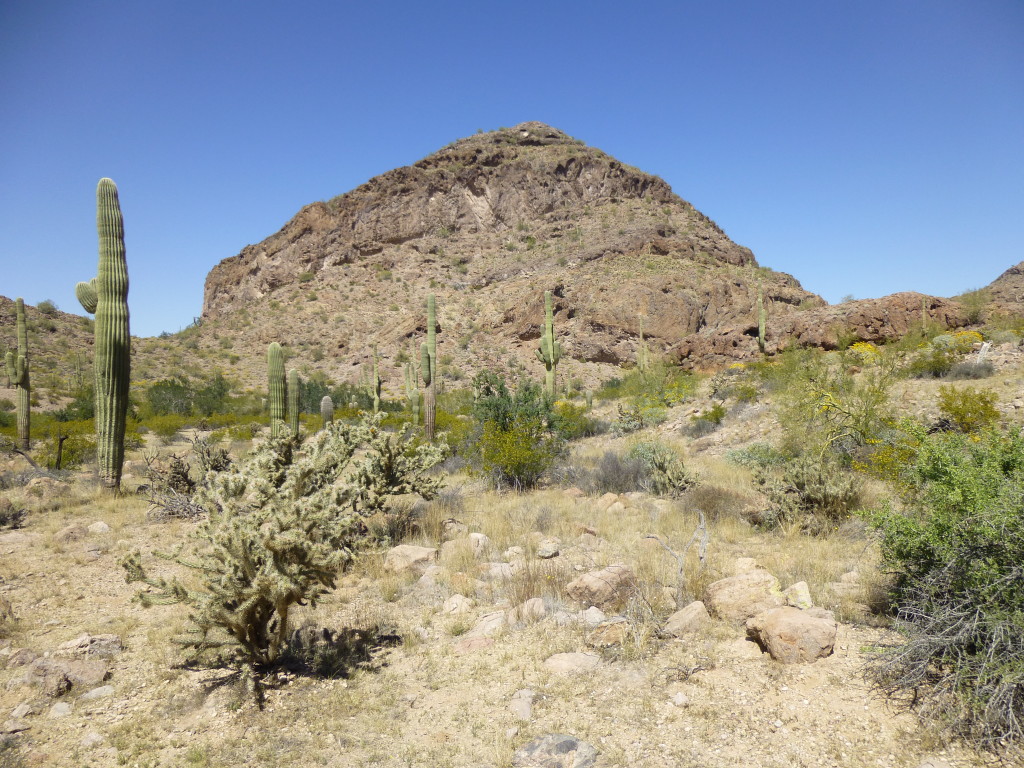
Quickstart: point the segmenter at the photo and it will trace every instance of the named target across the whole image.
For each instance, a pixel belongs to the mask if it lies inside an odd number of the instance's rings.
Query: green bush
[[[961,353],[953,346],[929,345],[921,349],[910,361],[906,370],[907,375],[912,378],[942,378],[948,374],[961,357]]]
[[[50,425],[46,438],[36,442],[35,458],[40,465],[56,470],[57,450],[60,436],[65,437],[61,451],[61,462],[60,469],[74,469],[95,459],[96,452],[95,429],[94,422],[90,419],[76,421],[60,422]]]
[[[902,641],[881,651],[869,669],[878,687],[900,702],[984,748],[1019,749],[1024,730],[1024,452],[1024,436],[991,431],[975,435],[943,433],[928,435],[918,428],[916,450],[901,508],[886,507],[869,514],[870,521],[882,532],[882,562],[894,578],[891,599]]]
[[[184,415],[174,414],[166,414],[152,416],[142,421],[140,426],[144,427],[159,436],[164,444],[168,444],[173,441],[178,432],[181,430],[189,423],[190,419]]]
[[[998,423],[1001,414],[995,407],[998,395],[992,390],[978,390],[972,387],[956,387],[944,385],[939,387],[938,402],[940,413],[953,429],[967,433],[977,432],[991,427]]]
[[[599,430],[599,423],[588,415],[588,410],[585,405],[578,405],[566,402],[559,402],[554,405],[553,426],[556,432],[565,440],[572,440],[595,435]]]
[[[483,472],[490,476],[496,487],[510,487],[518,491],[533,488],[545,472],[553,466],[562,449],[561,441],[546,428],[545,424],[536,418],[527,418],[514,422],[504,429],[498,421],[488,421],[483,424],[479,445]]]

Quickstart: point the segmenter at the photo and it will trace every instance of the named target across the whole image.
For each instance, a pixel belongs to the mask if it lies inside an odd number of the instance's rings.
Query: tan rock
[[[588,634],[586,641],[588,646],[596,648],[605,648],[622,645],[628,637],[632,627],[626,619],[621,617],[617,617],[611,620],[601,623]]]
[[[600,656],[590,653],[559,653],[548,658],[543,663],[546,668],[553,672],[561,674],[576,674],[592,670],[600,664]]]
[[[421,573],[438,559],[438,550],[434,548],[411,545],[399,545],[389,550],[385,557],[384,566],[385,570],[397,573],[412,572]]]
[[[666,622],[664,629],[666,633],[675,637],[680,637],[697,632],[708,626],[712,619],[703,601],[693,601],[680,610],[671,615]]]
[[[783,592],[787,605],[805,610],[813,607],[813,602],[806,582],[801,581],[793,584]]]
[[[795,663],[811,663],[832,653],[837,633],[837,622],[813,616],[794,607],[784,606],[766,611],[748,620],[746,626],[748,636],[764,648],[777,661],[788,664]]]
[[[587,606],[594,605],[604,610],[625,600],[634,587],[635,575],[626,564],[614,564],[602,569],[586,573],[569,583],[566,588],[566,594],[572,599]]]
[[[544,600],[538,597],[528,599],[528,600],[506,612],[506,622],[510,625],[516,625],[522,623],[532,623],[541,620],[547,614],[547,610]]]
[[[712,614],[730,623],[742,624],[748,619],[771,608],[782,606],[784,601],[778,580],[766,570],[758,569],[716,581],[707,587],[704,597],[704,602]]]

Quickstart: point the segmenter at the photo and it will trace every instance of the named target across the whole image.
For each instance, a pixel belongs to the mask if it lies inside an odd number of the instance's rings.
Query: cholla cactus
[[[196,570],[203,581],[195,592],[178,581],[148,577],[138,551],[121,561],[129,582],[141,581],[152,589],[137,596],[145,603],[188,603],[195,627],[182,644],[195,650],[197,659],[234,665],[246,673],[259,697],[261,677],[278,663],[288,638],[290,612],[294,605],[312,604],[335,587],[337,573],[350,562],[363,537],[362,518],[388,509],[393,497],[412,493],[431,499],[441,486],[441,478],[428,476],[426,471],[443,458],[444,446],[412,445],[409,428],[393,434],[380,428],[381,416],[369,416],[357,425],[334,423],[316,435],[302,452],[291,438],[273,439],[258,447],[246,461],[208,475],[196,498],[210,517],[195,531],[191,557],[168,558]],[[349,466],[358,452],[356,466]]]
[[[26,319],[23,298],[16,298],[16,319],[17,353],[9,350],[6,355],[6,370],[9,381],[15,384],[17,395],[17,404],[16,421],[18,446],[23,452],[30,449],[30,385]]]
[[[557,341],[554,333],[552,300],[550,291],[545,291],[544,295],[545,303],[545,325],[540,341],[540,347],[536,351],[537,358],[545,365],[545,391],[549,399],[554,400],[555,394],[555,384],[556,368],[562,353],[561,346]]]

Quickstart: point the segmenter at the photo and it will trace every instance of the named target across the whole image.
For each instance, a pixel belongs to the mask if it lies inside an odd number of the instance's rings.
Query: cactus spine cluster
[[[545,391],[548,397],[553,400],[555,396],[555,380],[556,368],[561,356],[561,347],[555,338],[553,320],[552,296],[550,291],[545,291],[544,295],[545,305],[545,320],[544,329],[540,341],[540,346],[536,353],[537,357],[545,366]]]
[[[321,399],[320,406],[320,411],[324,428],[333,423],[334,411],[334,405],[330,395],[326,395]]]
[[[759,285],[757,296],[758,333],[758,346],[761,353],[765,353],[766,315],[764,305],[762,288]]]
[[[435,432],[436,408],[435,388],[436,380],[436,320],[435,295],[429,294],[427,301],[427,341],[421,345],[421,374],[425,385],[424,404],[424,426],[425,436],[428,441],[433,441]]]
[[[18,444],[21,450],[26,451],[30,448],[30,385],[26,319],[23,298],[17,298],[16,306],[17,352],[8,351],[6,355],[6,368],[8,380],[16,386],[17,398],[17,410],[16,419]]]
[[[278,342],[272,342],[268,348],[268,384],[269,410],[271,437],[280,437],[285,417],[285,411],[286,387],[283,350]]]
[[[115,490],[119,489],[124,456],[124,438],[130,375],[130,338],[127,296],[129,286],[125,253],[123,219],[119,204],[117,188],[112,180],[104,178],[99,181],[97,189],[97,225],[99,240],[99,258],[97,275],[88,282],[77,283],[76,294],[85,310],[95,315],[94,373],[95,377],[95,411],[98,475],[102,485]]]
[[[287,401],[288,421],[291,434],[293,438],[298,438],[299,434],[299,411],[301,387],[301,383],[298,371],[294,368],[289,371],[287,390]]]

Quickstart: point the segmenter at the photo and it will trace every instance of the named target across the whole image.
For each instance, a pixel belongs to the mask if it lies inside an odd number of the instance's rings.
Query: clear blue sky
[[[539,119],[663,179],[755,254],[762,265],[788,272],[833,303],[848,293],[861,298],[914,289],[945,296],[985,284],[1024,257],[1024,4],[1021,0],[741,1],[659,2],[420,2],[102,1],[6,0],[0,4],[0,293],[79,312],[72,286],[96,270],[95,184],[104,175],[117,181],[125,214],[133,333],[151,335],[184,327],[200,312],[204,277],[212,265],[275,232],[305,203],[338,195],[393,167],[411,163],[463,135]]]

